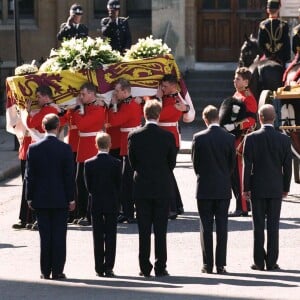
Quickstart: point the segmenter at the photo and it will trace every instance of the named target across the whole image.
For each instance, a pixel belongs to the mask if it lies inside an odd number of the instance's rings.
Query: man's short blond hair
[[[98,149],[98,150],[103,149],[109,149],[111,145],[111,138],[109,134],[105,132],[98,132],[96,136],[96,145]]]
[[[202,118],[207,120],[210,124],[213,121],[218,121],[219,119],[218,109],[214,106],[213,105],[209,105],[205,107],[202,113]]]

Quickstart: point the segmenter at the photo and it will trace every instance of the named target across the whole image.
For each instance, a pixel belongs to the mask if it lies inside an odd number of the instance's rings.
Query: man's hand
[[[288,196],[288,192],[283,192],[282,194],[282,198],[286,198]]]
[[[235,125],[233,123],[231,124],[225,124],[223,127],[229,132],[233,131],[235,129]]]
[[[70,211],[74,211],[74,210],[76,206],[76,205],[75,201],[71,201],[70,203],[69,201],[69,208],[68,206],[69,210]]]

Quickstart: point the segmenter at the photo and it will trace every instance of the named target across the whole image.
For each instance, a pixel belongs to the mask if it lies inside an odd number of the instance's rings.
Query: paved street
[[[300,202],[300,185],[293,183],[290,196],[283,202],[280,238],[280,256],[278,262],[282,269],[278,271],[254,271],[249,268],[252,263],[252,230],[250,217],[231,218],[229,222],[228,259],[227,264],[228,275],[204,274],[200,272],[202,259],[200,250],[199,221],[194,197],[195,189],[195,177],[193,172],[189,154],[179,154],[175,173],[184,202],[185,214],[173,221],[169,221],[168,246],[168,270],[171,277],[145,279],[138,276],[138,237],[136,224],[123,224],[118,226],[117,254],[115,268],[116,278],[100,278],[95,276],[93,261],[92,238],[91,227],[69,226],[68,235],[67,261],[65,271],[68,279],[61,281],[43,280],[39,279],[39,237],[36,231],[11,229],[11,225],[17,221],[21,188],[21,176],[0,182],[0,299],[139,299],[285,299],[300,299]],[[183,141],[189,145],[193,129],[184,132]],[[5,160],[2,156],[0,147],[1,163]]]

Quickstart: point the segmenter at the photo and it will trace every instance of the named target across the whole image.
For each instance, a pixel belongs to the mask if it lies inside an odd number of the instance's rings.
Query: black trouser
[[[134,209],[133,188],[133,170],[130,165],[129,161],[128,156],[123,156],[123,167],[122,178],[121,197],[120,195],[121,200],[121,204],[124,216],[128,218],[129,219],[133,219],[134,217]]]
[[[20,206],[19,217],[20,221],[24,224],[30,224],[34,223],[35,219],[35,216],[32,210],[30,209],[29,208],[27,202],[25,198],[25,186],[24,177],[26,164],[26,160],[21,160],[21,167],[22,185],[22,189],[21,202]]]
[[[156,272],[161,272],[166,269],[167,253],[167,244],[166,239],[168,219],[169,203],[169,199],[165,198],[136,198],[137,217],[139,233],[139,260],[140,270],[145,274],[150,274],[153,266],[150,261],[151,241],[151,235],[152,227],[153,225],[155,250],[155,263],[154,267]]]
[[[213,251],[213,225],[215,219],[216,227],[216,246],[215,263],[217,267],[221,267],[226,266],[227,241],[228,225],[228,210],[230,202],[230,199],[198,199],[197,202],[200,219],[200,235],[202,252],[203,260],[203,265],[211,270],[214,264]]]
[[[91,216],[92,216],[93,239],[94,243],[94,249],[95,269],[98,274],[102,273],[109,270],[113,270],[114,265],[115,261],[116,249],[117,220],[117,213],[110,213],[92,212]]]
[[[81,162],[77,163],[76,184],[77,195],[76,212],[76,217],[79,218],[83,218],[87,217],[89,221],[90,219],[90,212],[89,203],[88,199],[89,195],[85,185],[84,178],[84,162]]]
[[[58,275],[63,273],[66,257],[66,241],[67,225],[68,211],[65,207],[65,209],[36,209],[37,220],[41,243],[40,242],[41,247],[40,258],[41,273],[46,276],[54,275]]]
[[[273,267],[276,263],[278,258],[279,250],[279,226],[282,198],[251,198],[252,210],[253,221],[254,239],[254,263],[259,267],[263,268],[266,261],[267,268]],[[265,239],[264,235],[265,223],[266,218],[267,230],[267,249],[265,252],[264,243]]]

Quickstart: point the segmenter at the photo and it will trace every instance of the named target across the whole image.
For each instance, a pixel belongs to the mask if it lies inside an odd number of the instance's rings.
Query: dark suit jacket
[[[85,182],[86,186],[91,198],[91,208],[92,212],[96,211],[106,213],[117,213],[118,208],[118,204],[120,192],[122,169],[121,161],[108,154],[103,153],[99,153],[98,155],[91,158],[85,161],[84,166],[84,174]]]
[[[70,146],[59,140],[55,136],[47,136],[39,142],[30,145],[28,152],[25,176],[26,192],[26,199],[32,201],[31,206],[36,209],[45,208],[67,208],[70,202],[74,200],[75,180],[73,154]]]
[[[251,191],[251,196],[258,198],[275,198],[282,197],[282,192],[289,192],[292,170],[292,160],[291,143],[289,137],[277,131],[272,126],[266,126],[246,136],[243,155],[244,157],[244,168],[243,191]]]
[[[132,132],[128,137],[128,155],[130,163],[134,171],[134,198],[156,198],[165,197],[171,194],[170,187],[172,172],[176,164],[176,159],[177,151],[173,134],[160,128],[156,124],[149,123],[143,127]]]
[[[192,157],[193,165],[197,178],[197,188],[196,195],[197,199],[231,199],[231,177],[235,164],[235,136],[227,132],[222,128],[218,126],[212,126],[207,128],[207,129],[195,134],[192,143]]]

